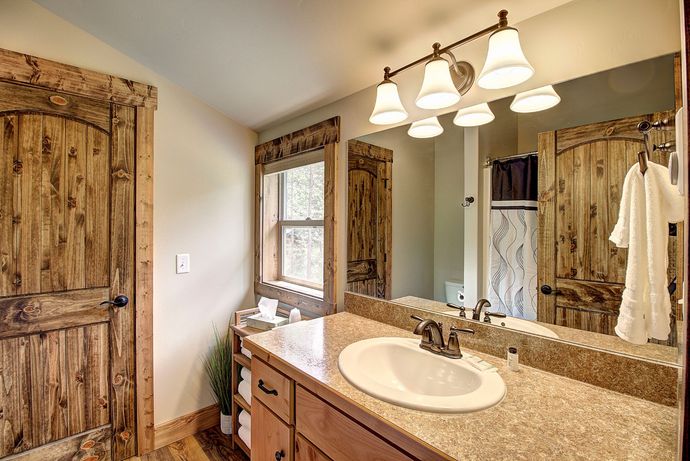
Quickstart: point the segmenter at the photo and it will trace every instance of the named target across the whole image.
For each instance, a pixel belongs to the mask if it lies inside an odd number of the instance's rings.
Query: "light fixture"
[[[483,125],[493,121],[495,117],[487,103],[483,103],[465,108],[459,110],[452,122],[456,125],[464,127],[471,127]]]
[[[470,90],[475,80],[475,70],[467,61],[457,61],[451,50],[490,34],[488,51],[484,68],[477,81],[482,88],[504,88],[524,82],[534,74],[534,70],[526,59],[522,51],[517,30],[508,26],[507,11],[502,9],[498,14],[498,22],[444,47],[437,43],[433,44],[433,52],[392,71],[388,66],[384,70],[384,80],[377,88],[377,97],[374,109],[369,122],[376,124],[394,124],[406,119],[407,114],[400,100],[395,83],[390,80],[399,73],[421,64],[426,63],[422,86],[416,99],[416,105],[423,109],[442,109],[456,104],[464,93]],[[443,55],[449,57],[450,63]]]
[[[397,88],[397,84],[392,81],[388,78],[388,72],[390,68],[386,67],[383,81],[377,87],[377,94],[375,106],[369,120],[372,124],[383,125],[398,123],[406,119],[409,116],[400,99]]]
[[[552,85],[547,85],[545,86],[517,94],[510,106],[512,111],[522,113],[530,113],[545,110],[556,106],[561,100],[560,96],[555,91]]]
[[[442,109],[456,104],[460,99],[460,94],[456,88],[450,73],[449,64],[446,60],[439,55],[440,44],[436,42],[433,46],[433,57],[426,63],[423,82],[419,93],[416,99],[416,105],[423,109]]]
[[[440,135],[444,130],[440,124],[437,117],[432,117],[413,122],[408,130],[408,135],[415,138],[431,138]]]
[[[486,89],[500,89],[510,87],[525,82],[534,74],[534,70],[525,57],[521,47],[517,29],[509,27],[503,27],[492,34],[489,39],[489,46],[484,66],[477,80],[479,86]]]

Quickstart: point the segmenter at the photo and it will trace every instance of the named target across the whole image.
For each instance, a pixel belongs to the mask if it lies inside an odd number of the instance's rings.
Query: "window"
[[[255,146],[255,187],[255,235],[256,249],[254,290],[256,295],[278,299],[281,303],[300,308],[307,316],[327,315],[336,311],[337,278],[335,232],[337,147],[340,134],[340,117],[335,117]]]
[[[324,184],[325,164],[322,149],[295,158],[279,161],[264,167],[263,178],[262,206],[263,210],[263,282],[275,286],[288,289],[323,299],[324,277]]]
[[[324,204],[324,161],[296,168],[279,173],[281,207],[280,207],[278,225],[280,229],[280,264],[278,278],[284,281],[320,290],[323,290],[323,254],[324,232],[323,218]]]

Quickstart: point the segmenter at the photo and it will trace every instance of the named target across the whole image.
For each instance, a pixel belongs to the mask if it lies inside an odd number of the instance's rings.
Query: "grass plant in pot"
[[[232,433],[231,413],[232,409],[232,336],[227,332],[221,336],[214,325],[214,342],[205,361],[205,367],[209,380],[210,386],[220,410],[220,421],[221,431],[228,435]]]

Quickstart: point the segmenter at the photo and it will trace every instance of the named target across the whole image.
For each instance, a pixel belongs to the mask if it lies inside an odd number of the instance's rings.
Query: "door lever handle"
[[[126,306],[129,302],[129,300],[127,296],[123,295],[117,295],[112,301],[108,300],[101,302],[100,305],[112,305],[118,308],[122,308]]]
[[[561,294],[560,290],[554,289],[549,285],[542,285],[540,288],[541,293],[545,295],[559,295]]]

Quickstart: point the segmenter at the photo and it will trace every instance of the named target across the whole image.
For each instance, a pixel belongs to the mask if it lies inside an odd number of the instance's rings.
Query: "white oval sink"
[[[424,350],[419,347],[420,340],[390,337],[383,337],[359,341],[346,347],[339,355],[339,368],[344,377],[353,385],[364,392],[382,400],[405,407],[420,410],[449,413],[460,413],[476,411],[488,408],[500,402],[504,397],[506,390],[505,383],[496,370],[480,371],[464,359],[450,359]]]
[[[512,329],[526,332],[552,338],[558,339],[560,337],[553,331],[535,322],[528,320],[516,318],[509,316],[505,318],[491,318],[491,324],[501,326]],[[459,310],[454,310],[452,311],[447,311],[442,313],[455,316],[459,316]]]

